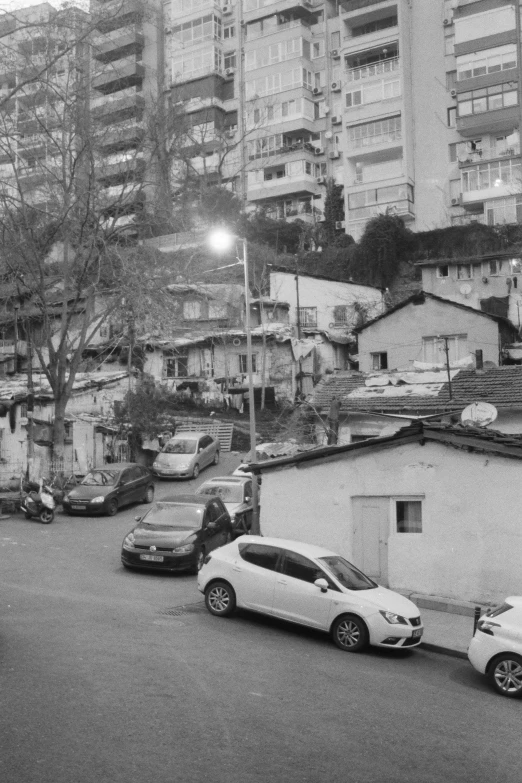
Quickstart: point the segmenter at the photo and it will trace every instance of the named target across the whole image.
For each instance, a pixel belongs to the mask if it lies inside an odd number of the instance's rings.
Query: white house
[[[250,466],[262,476],[261,530],[264,535],[298,540],[325,546],[343,555],[381,583],[395,589],[480,603],[501,602],[508,594],[522,594],[522,531],[518,510],[522,505],[522,436],[459,426],[415,423],[390,436],[345,446],[327,447]]]

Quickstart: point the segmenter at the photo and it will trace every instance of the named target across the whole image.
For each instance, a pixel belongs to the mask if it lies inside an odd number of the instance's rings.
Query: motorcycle
[[[22,488],[26,493],[21,502],[21,509],[25,514],[26,519],[37,517],[42,524],[50,524],[54,518],[54,511],[56,504],[53,494],[52,489],[41,480],[38,482],[24,482]]]

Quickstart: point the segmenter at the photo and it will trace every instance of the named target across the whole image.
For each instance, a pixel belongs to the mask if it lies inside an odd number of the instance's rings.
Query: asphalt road
[[[357,655],[340,652],[324,635],[244,612],[229,619],[214,618],[204,610],[194,576],[127,572],[119,565],[120,542],[143,507],[136,506],[110,518],[70,518],[62,514],[48,527],[18,516],[0,522],[0,782],[5,783],[216,783],[331,783],[441,783],[520,783],[522,704],[498,697],[465,661],[416,650],[399,655],[376,650]],[[159,495],[191,489],[193,482],[159,484]],[[198,481],[229,471],[229,464],[205,472]]]

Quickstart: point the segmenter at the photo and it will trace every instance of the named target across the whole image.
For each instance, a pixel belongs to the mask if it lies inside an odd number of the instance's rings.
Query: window
[[[521,168],[520,159],[509,159],[488,163],[482,163],[466,169],[462,171],[462,192],[466,192],[486,190],[504,185],[519,185],[521,177]]]
[[[456,107],[451,107],[447,109],[447,124],[449,128],[455,128],[456,126]]]
[[[229,25],[225,25],[223,28],[223,38],[225,39],[229,39],[235,37],[235,27],[234,23]]]
[[[324,47],[324,40],[320,40],[312,43],[312,49],[311,51],[312,59],[318,58],[324,55],[325,48]]]
[[[307,558],[297,553],[285,550],[282,568],[282,573],[293,578],[314,584],[316,579],[322,578],[326,578],[325,574],[319,566]]]
[[[396,514],[396,528],[398,533],[422,533],[422,500],[395,500]]]
[[[240,555],[243,560],[259,567],[274,571],[276,570],[277,563],[282,552],[280,548],[259,544],[241,544],[238,546]]]
[[[352,28],[352,36],[356,37],[376,32],[380,30],[392,27],[397,26],[398,22],[398,17],[395,15],[384,18],[360,26]]]
[[[302,326],[317,327],[317,307],[300,307],[299,309],[298,316],[301,327]]]
[[[453,163],[457,161],[457,145],[456,143],[452,143],[450,144],[449,145],[449,161]]]
[[[353,147],[359,148],[383,143],[387,143],[401,138],[401,117],[397,116],[385,120],[381,120],[354,126],[348,128],[349,138]]]
[[[474,268],[472,264],[463,264],[457,266],[457,279],[469,279],[473,278],[473,272]]]
[[[461,334],[457,335],[441,335],[425,337],[422,338],[423,352],[423,361],[427,363],[445,365],[448,360],[450,364],[465,357],[469,354],[467,338],[467,334]],[[446,355],[446,347],[448,352]]]
[[[513,69],[517,67],[516,43],[507,45],[473,53],[457,57],[456,61],[457,65],[457,77],[459,81],[502,71],[502,70]]]
[[[228,307],[226,303],[209,302],[208,309],[208,313],[209,319],[227,319],[228,315]]]
[[[167,356],[165,359],[165,373],[167,378],[186,377],[188,376],[188,355],[184,355],[180,356]]]
[[[201,309],[201,302],[196,300],[191,301],[185,301],[183,304],[183,316],[184,320],[199,320],[202,316]]]
[[[447,265],[441,265],[436,268],[438,278],[445,278],[449,277],[449,266]]]
[[[331,48],[334,49],[339,49],[340,47],[340,33],[339,31],[335,31],[330,34],[330,40]]]
[[[230,52],[224,52],[224,69],[231,68],[236,68],[236,54],[235,50]]]
[[[238,354],[239,370],[239,374],[248,374],[248,354]],[[252,353],[252,372],[255,373],[257,372],[257,355]]]
[[[461,93],[457,97],[458,105],[457,103],[459,117],[482,113],[516,105],[518,104],[518,92],[511,82]]]
[[[371,353],[372,363],[372,370],[383,370],[388,369],[388,361],[387,352],[378,352],[374,353]]]

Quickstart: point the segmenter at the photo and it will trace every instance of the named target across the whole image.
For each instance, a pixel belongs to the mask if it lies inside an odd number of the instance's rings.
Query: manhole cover
[[[205,610],[205,606],[204,602],[197,602],[197,603],[173,607],[160,610],[159,614],[164,615],[176,617],[199,612]]]

